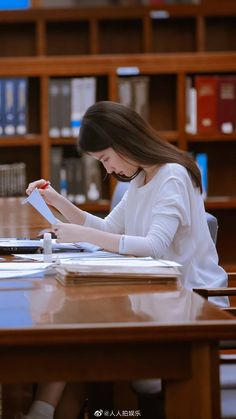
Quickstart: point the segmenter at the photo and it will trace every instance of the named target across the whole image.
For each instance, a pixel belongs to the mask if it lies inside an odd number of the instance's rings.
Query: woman
[[[44,189],[47,182],[42,179],[29,184],[27,191],[29,195],[36,186],[47,203],[59,210],[69,222],[52,226],[60,242],[89,242],[102,247],[107,251],[118,252],[125,255],[148,256],[172,260],[181,263],[181,279],[183,287],[190,289],[194,287],[212,287],[227,286],[227,274],[218,264],[218,256],[207,225],[203,199],[200,171],[192,158],[184,152],[160,138],[147,122],[142,119],[136,112],[117,103],[105,101],[91,106],[84,115],[78,141],[78,150],[88,154],[102,163],[109,174],[122,181],[131,181],[128,190],[120,202],[104,220],[79,209],[59,194],[50,186]],[[221,305],[228,304],[224,298],[216,302]]]
[[[128,191],[121,201],[104,220],[79,209],[59,194],[50,186],[43,190],[46,180],[36,181],[28,185],[27,194],[31,193],[37,186],[46,202],[59,210],[69,222],[52,226],[60,242],[86,241],[102,247],[111,252],[118,252],[126,255],[147,256],[173,260],[181,264],[182,283],[185,288],[208,286],[227,286],[227,275],[218,264],[218,256],[207,225],[203,200],[200,171],[192,158],[186,153],[160,138],[154,130],[136,112],[117,103],[107,101],[97,103],[89,108],[83,117],[78,143],[79,150],[88,154],[101,162],[108,173],[114,175],[118,180],[131,181]]]

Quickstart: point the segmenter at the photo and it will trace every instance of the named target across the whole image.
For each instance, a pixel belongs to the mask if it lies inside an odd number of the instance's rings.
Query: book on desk
[[[157,283],[176,280],[179,278],[180,273],[178,264],[170,261],[154,260],[150,258],[124,258],[113,259],[115,258],[98,259],[81,259],[78,261],[62,261],[56,268],[56,278],[63,285],[102,284],[138,284]]]

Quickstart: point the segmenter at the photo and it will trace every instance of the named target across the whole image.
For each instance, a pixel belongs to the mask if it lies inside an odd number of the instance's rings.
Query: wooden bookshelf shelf
[[[235,142],[236,140],[236,132],[231,134],[224,134],[217,132],[216,133],[204,134],[187,135],[187,141],[192,142],[217,142],[215,141],[220,142],[231,141]]]
[[[52,57],[39,56],[35,57],[20,57],[16,59],[12,57],[4,58],[0,58],[1,67],[0,68],[0,77],[17,75],[35,77],[55,77],[73,75],[113,75],[117,75],[117,69],[120,67],[137,67],[140,74],[160,75],[179,74],[218,73],[222,72],[235,73],[236,52],[217,52],[205,54],[207,53],[153,54],[135,54],[131,56],[123,54],[99,55],[66,56],[62,57],[58,56]]]
[[[82,210],[94,213],[108,213],[110,209],[110,201],[108,200],[104,200],[100,201],[92,202],[87,202],[84,204],[80,205],[80,207]]]
[[[206,208],[217,216],[219,224],[218,247],[221,261],[229,266],[236,266],[236,259],[233,251],[236,231],[236,130],[228,135],[219,133],[190,135],[185,133],[186,115],[186,77],[200,75],[236,75],[236,6],[235,1],[214,2],[205,0],[198,5],[180,5],[113,7],[50,9],[37,8],[21,11],[0,11],[0,79],[24,77],[28,79],[28,135],[21,137],[0,137],[0,164],[12,163],[21,161],[26,163],[27,171],[27,182],[39,177],[50,178],[52,150],[61,148],[66,158],[75,156],[75,139],[71,137],[67,138],[50,138],[49,133],[49,89],[51,80],[84,77],[96,77],[96,100],[119,100],[119,82],[134,68],[136,77],[146,77],[149,81],[148,120],[163,138],[192,153],[207,153],[209,165],[208,174],[209,196],[215,196],[206,201]],[[99,214],[108,212],[114,183],[109,179],[102,183],[102,202],[88,202],[82,208]]]
[[[166,139],[167,141],[175,143],[177,142],[179,138],[179,134],[178,131],[158,131],[159,136]]]
[[[70,138],[51,138],[50,141],[51,145],[54,146],[74,146],[76,142],[76,139],[74,138],[68,137]]]
[[[236,271],[236,264],[224,264],[223,266],[227,273],[228,272],[231,273],[229,272],[235,273]],[[230,280],[230,277],[229,279],[229,286],[235,286],[236,284],[235,285],[235,280]]]
[[[0,147],[25,147],[40,146],[42,142],[42,137],[39,135],[27,135],[23,137],[0,137]]]
[[[223,197],[210,197],[206,199],[205,203],[205,207],[209,212],[209,210],[228,209],[236,209],[236,196],[234,197],[227,197],[221,196]]]

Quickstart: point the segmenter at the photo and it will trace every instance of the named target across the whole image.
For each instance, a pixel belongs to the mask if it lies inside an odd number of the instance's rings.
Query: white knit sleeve
[[[85,221],[84,226],[89,227],[108,232],[116,234],[120,234],[124,233],[125,214],[125,210],[126,194],[125,194],[122,199],[116,207],[110,212],[108,216],[103,219],[99,217],[93,215],[89,213],[86,213],[86,217]]]
[[[191,223],[190,218],[190,214],[188,190],[183,181],[179,181],[175,178],[170,178],[162,187],[155,201],[155,203],[152,209],[152,214],[149,231],[145,237],[125,235],[120,239],[120,253],[138,256],[150,256],[154,258],[161,258],[175,238],[176,233],[180,225],[189,228]]]

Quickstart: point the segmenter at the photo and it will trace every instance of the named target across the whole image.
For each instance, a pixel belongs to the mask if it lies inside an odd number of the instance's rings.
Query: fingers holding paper
[[[85,227],[74,224],[65,223],[62,223],[58,224],[52,225],[52,231],[56,234],[57,238],[57,242],[61,243],[64,242],[68,243],[69,242],[75,243],[80,241],[84,241],[83,234],[86,228]]]
[[[41,189],[43,190],[50,185],[50,182],[44,179],[40,179],[33,182],[29,183],[28,188],[27,186],[26,192],[29,196],[35,188],[38,188],[40,191]]]
[[[42,197],[45,203],[55,208],[63,215],[65,219],[73,223],[83,224],[85,220],[85,213],[76,206],[70,202],[67,198],[56,191],[50,184],[50,182],[44,179],[40,179],[30,183],[26,189],[26,193],[31,196],[32,192],[35,192]],[[51,221],[52,224],[55,221]]]
[[[26,190],[26,192],[29,196],[33,191],[33,190],[37,188],[39,191],[42,197],[43,197],[47,204],[52,205],[54,204],[56,198],[59,194],[51,187],[50,182],[44,179],[40,179],[30,183],[29,184]]]

